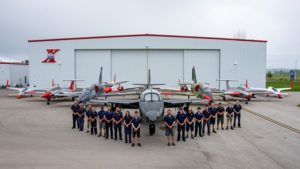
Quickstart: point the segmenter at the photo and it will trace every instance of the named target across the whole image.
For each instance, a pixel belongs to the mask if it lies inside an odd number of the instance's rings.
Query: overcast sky
[[[50,38],[102,35],[149,33],[208,36],[219,37],[233,37],[233,34],[239,31],[246,32],[248,39],[257,39],[268,40],[267,47],[267,68],[279,67],[294,68],[296,59],[300,62],[300,0],[105,0],[0,0],[0,56],[14,58],[28,58],[28,48],[27,40],[31,39]]]

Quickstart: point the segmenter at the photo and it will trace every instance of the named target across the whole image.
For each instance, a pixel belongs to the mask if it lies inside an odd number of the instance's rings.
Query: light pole
[[[148,55],[149,47],[151,46],[147,45],[145,46],[146,50],[146,63],[147,61],[146,65],[146,69],[147,79],[149,79],[149,78],[148,75],[149,77],[148,72],[149,68],[148,61]]]

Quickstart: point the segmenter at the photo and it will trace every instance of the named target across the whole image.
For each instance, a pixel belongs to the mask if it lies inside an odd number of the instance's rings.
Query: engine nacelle
[[[119,91],[123,91],[124,89],[124,87],[122,86],[118,86],[117,89]]]
[[[110,87],[105,87],[104,90],[105,94],[106,93],[112,92],[112,88]]]

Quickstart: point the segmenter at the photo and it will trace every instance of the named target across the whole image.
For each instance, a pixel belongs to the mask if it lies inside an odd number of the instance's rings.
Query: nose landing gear
[[[152,137],[155,133],[155,124],[149,124],[149,133]]]

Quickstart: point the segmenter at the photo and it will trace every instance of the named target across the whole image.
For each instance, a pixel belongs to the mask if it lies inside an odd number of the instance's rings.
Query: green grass
[[[268,87],[271,86],[277,88],[283,88],[290,87],[290,81],[284,80],[276,80],[278,81],[272,80],[271,82],[271,79],[268,79],[266,83],[267,88]],[[294,88],[290,91],[300,91],[300,78],[299,81],[295,82],[294,83]]]

